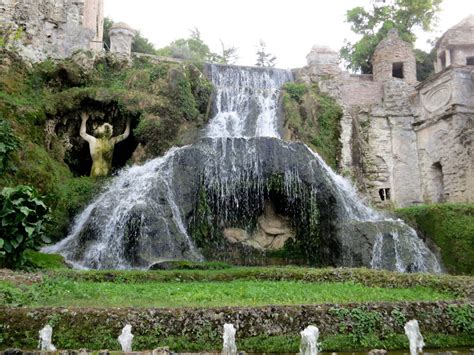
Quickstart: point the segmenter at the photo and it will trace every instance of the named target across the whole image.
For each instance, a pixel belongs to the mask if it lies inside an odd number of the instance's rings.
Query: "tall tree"
[[[266,43],[262,40],[260,40],[257,46],[257,61],[255,65],[261,67],[274,67],[277,59],[277,57],[267,52],[266,45]]]
[[[211,61],[216,55],[210,51],[209,47],[201,38],[200,31],[196,28],[190,29],[190,35],[187,39],[182,38],[174,41],[167,46],[158,50],[158,54],[160,55],[189,60],[201,62]]]
[[[226,46],[222,40],[220,40],[221,46],[221,51],[218,55],[217,53],[213,59],[212,57],[212,61],[215,62],[222,64],[235,64],[239,58],[237,51],[238,51],[238,48],[234,47],[235,46],[227,47]]]
[[[415,29],[420,28],[425,31],[431,31],[436,22],[442,0],[373,0],[371,9],[367,10],[362,7],[356,7],[346,12],[346,21],[351,24],[352,31],[362,36],[360,40],[354,43],[346,41],[345,45],[340,52],[341,56],[347,63],[348,69],[366,74],[372,73],[372,66],[371,59],[376,46],[387,34],[389,30],[393,28],[397,29],[399,34],[402,39],[410,43],[414,43],[416,39]]]

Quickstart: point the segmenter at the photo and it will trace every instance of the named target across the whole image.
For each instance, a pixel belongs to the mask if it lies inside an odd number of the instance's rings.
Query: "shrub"
[[[6,266],[22,266],[25,260],[24,253],[26,249],[38,250],[43,243],[48,243],[49,241],[44,232],[45,226],[49,219],[49,209],[43,202],[34,188],[29,186],[19,186],[14,188],[3,188],[0,195],[0,216],[1,220],[0,255],[3,255]]]
[[[0,124],[0,173],[3,172],[7,165],[10,154],[14,151],[19,147],[19,142],[18,138],[14,135],[8,122],[1,119]]]
[[[299,103],[303,102],[302,101],[303,95],[307,93],[308,89],[307,85],[299,83],[286,83],[283,87],[286,93],[288,93],[291,98]]]

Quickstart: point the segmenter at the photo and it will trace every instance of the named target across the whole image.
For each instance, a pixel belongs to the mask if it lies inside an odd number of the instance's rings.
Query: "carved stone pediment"
[[[425,110],[431,113],[439,110],[447,106],[451,103],[453,94],[453,90],[450,78],[445,78],[447,79],[426,89],[421,92],[421,101]]]

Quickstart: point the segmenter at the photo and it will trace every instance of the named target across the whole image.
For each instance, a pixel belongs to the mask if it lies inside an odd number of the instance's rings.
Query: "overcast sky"
[[[176,39],[189,37],[190,29],[197,27],[201,33],[201,37],[210,47],[212,51],[220,52],[220,39],[228,46],[238,47],[239,57],[238,65],[254,65],[256,48],[259,39],[263,39],[267,45],[268,51],[277,56],[277,68],[292,68],[304,66],[306,62],[305,58],[314,44],[327,45],[336,50],[342,46],[346,38],[352,40],[357,39],[352,33],[348,24],[344,22],[346,11],[356,6],[368,6],[371,0],[204,0],[105,0],[105,15],[117,22],[125,22],[142,33],[146,37],[158,48],[164,47]],[[437,32],[427,35],[420,35],[416,47],[427,50],[431,47],[425,41],[438,37],[446,30],[459,22],[469,14],[474,12],[474,0],[444,0]]]

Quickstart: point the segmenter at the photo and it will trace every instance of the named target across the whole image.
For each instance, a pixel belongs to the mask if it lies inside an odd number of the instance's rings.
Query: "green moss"
[[[49,60],[29,66],[24,63],[12,53],[1,53],[10,56],[12,64],[0,72],[0,120],[7,121],[13,135],[21,141],[15,152],[9,152],[9,168],[0,175],[0,187],[24,184],[34,186],[45,196],[47,204],[52,209],[53,221],[49,229],[50,238],[57,240],[65,235],[72,218],[91,199],[101,186],[103,180],[80,177],[83,171],[89,173],[90,169],[84,168],[84,150],[70,137],[66,137],[68,142],[75,144],[72,150],[66,151],[61,133],[66,131],[70,134],[76,131],[79,137],[80,111],[92,112],[92,120],[111,123],[117,128],[122,128],[128,118],[132,118],[132,128],[138,126],[129,141],[138,140],[144,147],[148,158],[160,155],[172,146],[180,143],[180,135],[190,131],[198,131],[207,118],[209,102],[212,86],[197,68],[190,64],[183,65],[175,63],[157,63],[148,58],[136,58],[131,66],[111,55],[97,57],[89,69],[81,67],[71,59],[56,61]],[[61,130],[56,132],[59,136],[46,134],[46,120],[54,121]],[[78,54],[92,59],[88,52]],[[131,150],[138,142],[130,143]]]
[[[53,254],[46,254],[39,252],[31,250],[27,250],[25,253],[26,260],[26,264],[28,268],[37,269],[46,269],[50,270],[61,269],[66,268],[65,260],[61,255]]]
[[[474,204],[443,204],[439,205],[419,206],[396,210],[397,215],[411,224],[423,235],[432,239],[440,249],[442,260],[444,265],[450,273],[474,275]]]
[[[310,147],[321,155],[328,165],[336,169],[340,158],[341,145],[339,140],[340,136],[340,120],[342,116],[342,109],[333,98],[326,94],[321,93],[317,85],[310,85],[295,83],[288,83],[283,86],[282,99],[285,122],[285,126],[288,132],[287,138],[293,140],[299,140],[310,146]]]

